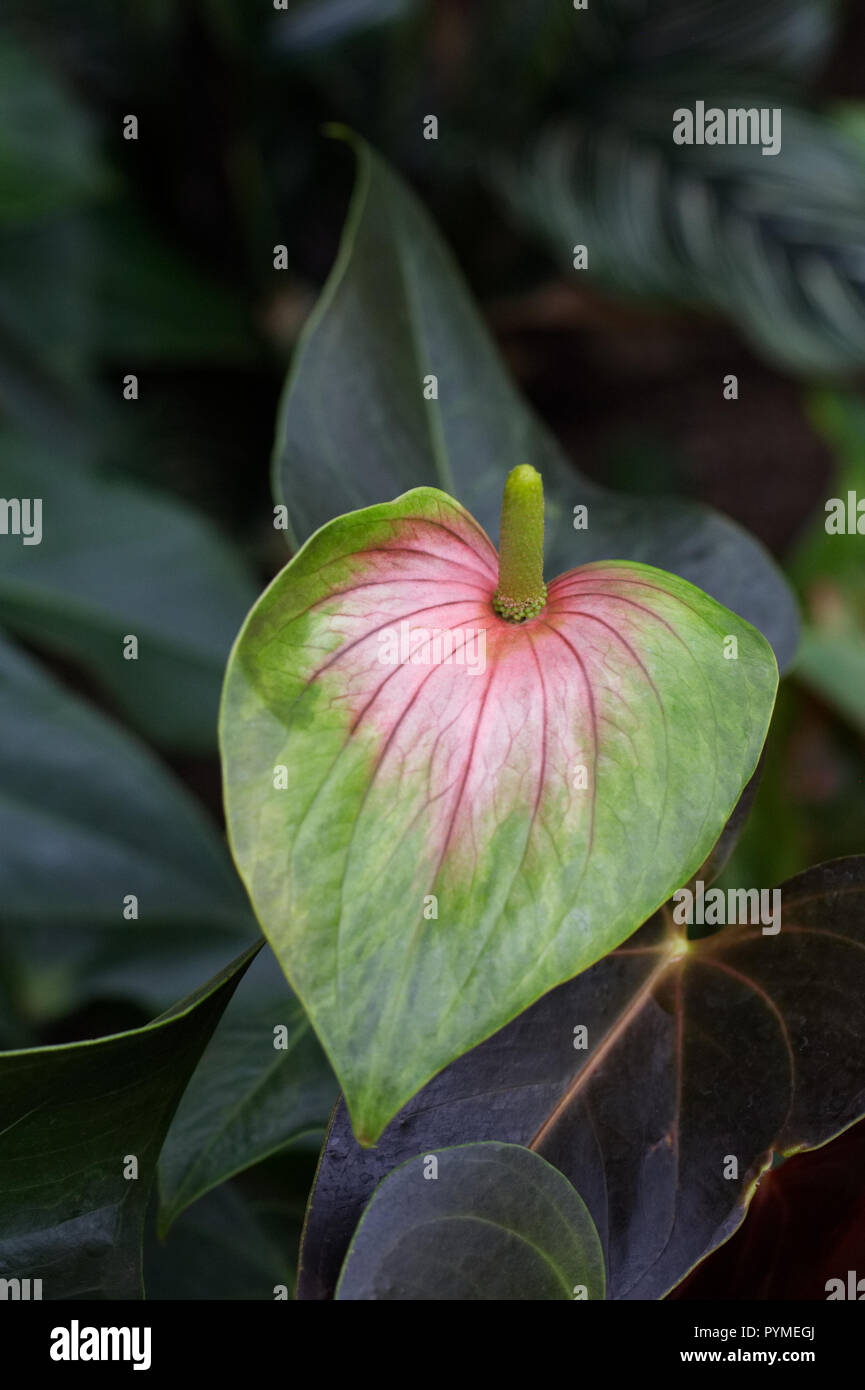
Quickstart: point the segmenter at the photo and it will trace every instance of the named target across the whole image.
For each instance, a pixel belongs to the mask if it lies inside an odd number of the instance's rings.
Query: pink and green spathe
[[[501,559],[483,529],[456,500],[434,488],[418,488],[388,503],[337,518],[312,536],[261,597],[241,630],[226,675],[220,731],[230,843],[262,927],[336,1069],[360,1142],[371,1143],[406,1101],[442,1067],[489,1036],[550,989],[584,970],[620,943],[699,868],[713,846],[760,754],[773,706],[778,674],[769,643],[755,629],[683,579],[645,565],[612,560],[578,567],[544,585],[542,567],[543,504],[539,474],[524,465],[509,474],[503,505]]]

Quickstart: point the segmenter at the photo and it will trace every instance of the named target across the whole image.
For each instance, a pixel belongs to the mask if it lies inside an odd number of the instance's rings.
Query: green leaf
[[[835,0],[765,0],[759,7],[742,0],[606,0],[575,13],[572,3],[550,5],[544,0],[528,0],[521,5],[503,6],[494,0],[477,0],[461,19],[470,34],[471,48],[462,70],[470,79],[457,109],[458,131],[474,140],[476,166],[489,169],[492,145],[522,142],[551,108],[591,116],[601,108],[611,87],[623,76],[630,83],[644,74],[649,82],[660,83],[672,71],[687,79],[697,69],[707,72],[704,90],[710,90],[719,70],[748,71],[764,83],[799,85],[806,79],[818,76],[829,56],[837,25]],[[507,104],[500,101],[503,90],[508,92]]]
[[[204,751],[214,747],[220,680],[233,637],[255,594],[244,565],[209,524],[174,500],[47,455],[15,435],[0,435],[0,496],[42,500],[41,542],[25,545],[23,536],[8,536],[0,549],[0,603],[5,624],[27,640],[77,661],[94,674],[146,736],[165,746]],[[124,659],[124,643],[129,635],[138,638],[138,659]]]
[[[797,678],[829,703],[865,736],[865,631],[860,627],[823,631],[807,626],[803,629],[796,669]]]
[[[493,1032],[552,987],[577,974],[622,941],[699,867],[716,841],[759,757],[773,706],[778,670],[764,637],[680,578],[643,566],[614,562],[584,566],[548,583],[546,605],[538,616],[516,625],[494,613],[498,557],[484,532],[459,504],[435,489],[416,489],[395,501],[338,519],[316,534],[273,582],[246,620],[227,670],[220,726],[229,838],[259,920],[333,1062],[362,1142],[373,1143],[389,1119],[434,1072]]]
[[[613,0],[602,8],[606,16],[618,16],[625,25],[622,61],[650,65],[703,61],[758,70],[805,76],[818,71],[821,63],[826,60],[836,26],[836,6],[833,0],[765,0],[757,7],[744,0],[653,0],[652,6],[634,6],[631,0]]]
[[[189,1211],[184,1212],[163,1243],[150,1230],[144,1252],[144,1282],[147,1300],[231,1301],[274,1300],[274,1288],[283,1285],[293,1297],[297,1249],[302,1221],[302,1210],[287,1216],[280,1210],[282,1229],[275,1229],[274,1208],[250,1201],[230,1183],[208,1194]]]
[[[94,253],[86,222],[89,206],[108,184],[99,162],[91,122],[33,51],[6,36],[0,38],[0,345],[0,398],[4,412],[51,437],[56,449],[66,454],[90,431],[93,395],[84,390],[83,375],[90,351],[89,317],[86,287]]]
[[[223,843],[194,800],[139,742],[66,691],[20,651],[0,639],[0,723],[4,734],[0,752],[0,899],[3,905],[2,942],[20,977],[18,985],[32,995],[40,980],[57,1002],[50,1012],[95,994],[122,994],[152,1008],[164,1008],[184,987],[189,989],[250,940],[255,928]],[[137,897],[138,919],[123,917],[126,896]]]
[[[813,394],[810,402],[813,421],[832,448],[839,466],[830,487],[833,498],[842,503],[847,523],[846,534],[827,534],[827,511],[821,511],[789,562],[790,575],[801,591],[807,619],[797,656],[796,677],[831,705],[858,730],[865,733],[865,572],[862,565],[862,532],[865,520],[858,509],[865,497],[865,403],[855,395],[840,391],[824,390]],[[849,494],[853,494],[852,516]]]
[[[511,206],[544,241],[571,278],[575,243],[588,247],[588,273],[610,291],[708,305],[733,319],[760,352],[793,371],[828,373],[848,370],[865,362],[865,310],[863,306],[862,221],[865,210],[865,165],[856,146],[831,124],[797,108],[781,95],[737,74],[689,72],[647,75],[605,89],[603,111],[592,121],[576,119],[547,128],[518,158],[508,157],[496,165],[495,182]],[[708,108],[781,110],[781,149],[767,158],[758,144],[676,146],[673,142],[673,111],[694,108],[698,99]]]
[[[340,1300],[435,1301],[567,1301],[604,1298],[604,1263],[597,1231],[579,1194],[559,1172],[525,1148],[497,1143],[481,1143],[441,1149],[403,1162],[376,1190],[361,1220],[348,1252],[336,1293]]]
[[[641,499],[612,494],[579,474],[519,396],[507,374],[448,251],[412,193],[362,141],[352,137],[359,173],[338,259],[296,353],[281,404],[273,466],[275,499],[286,504],[299,540],[340,512],[372,505],[417,485],[434,485],[457,497],[492,536],[496,536],[504,476],[515,466],[529,462],[543,475],[547,497],[547,568],[551,575],[585,561],[615,557],[652,564],[681,575],[757,626],[771,642],[782,670],[793,656],[798,622],[788,586],[761,547],[732,523],[705,508],[672,499]],[[588,529],[574,530],[574,507],[588,506]],[[437,376],[438,400],[424,399],[424,378]]]
[[[3,137],[0,143],[0,223],[26,222],[52,213],[59,208],[86,200],[101,189],[104,177],[96,158],[95,143],[88,119],[33,52],[5,36],[0,41],[0,128]]]
[[[214,1187],[305,1136],[323,1136],[338,1092],[333,1074],[299,1002],[293,997],[269,950],[261,954],[227,1010],[179,1106],[160,1159],[161,1212],[159,1229],[164,1234],[184,1209]]]
[[[0,406],[4,416],[46,441],[48,449],[68,461],[98,449],[104,416],[104,404],[86,376],[93,366],[86,270],[94,251],[86,217],[77,210],[32,224],[0,226]]]
[[[829,491],[846,504],[848,491],[854,491],[860,500],[865,498],[865,402],[856,394],[843,390],[824,388],[810,393],[808,400],[808,413],[812,424],[831,450],[835,467]],[[826,530],[829,498],[813,518],[810,529],[800,538],[788,564],[793,579],[807,600],[810,592],[827,579],[848,593],[865,626],[865,573],[862,566],[858,535],[830,535]]]
[[[246,363],[254,356],[255,344],[251,323],[238,296],[212,281],[153,231],[137,206],[114,203],[94,217],[95,260],[92,269],[93,334],[101,355],[114,362],[135,364]]]
[[[668,909],[656,916],[628,943],[586,973],[547,996],[502,1032],[438,1076],[397,1118],[373,1151],[357,1146],[343,1105],[335,1114],[307,1217],[299,1297],[330,1297],[351,1233],[376,1182],[407,1157],[455,1142],[490,1140],[529,1145],[562,1171],[581,1193],[597,1226],[604,1251],[610,1299],[658,1299],[740,1225],[761,1173],[781,1156],[823,1145],[865,1114],[865,1033],[861,1005],[865,984],[865,856],[819,865],[781,885],[781,930],[765,936],[760,925],[730,924],[682,950],[681,927],[673,926]],[[575,1028],[587,1028],[586,1048],[575,1048]]]
[[[146,1205],[161,1144],[178,1101],[231,994],[257,947],[235,960],[202,988],[146,1027],[94,1041],[0,1054],[0,1275],[6,1279],[42,1279],[42,1299],[98,1298],[135,1299],[142,1295],[141,1250]],[[132,1158],[137,1159],[137,1177],[125,1174]]]

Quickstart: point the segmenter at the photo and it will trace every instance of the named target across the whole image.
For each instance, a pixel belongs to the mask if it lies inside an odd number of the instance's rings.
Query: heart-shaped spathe
[[[550,582],[543,611],[520,625],[499,617],[491,605],[498,578],[496,551],[483,530],[455,500],[434,488],[418,488],[390,502],[338,518],[314,534],[259,599],[237,640],[226,675],[220,730],[229,834],[235,858],[263,929],[333,1062],[360,1142],[372,1144],[395,1113],[435,1072],[501,1027],[548,990],[579,973],[620,943],[698,869],[713,845],[760,756],[778,684],[772,649],[758,631],[681,578],[641,564],[610,562],[588,564]]]

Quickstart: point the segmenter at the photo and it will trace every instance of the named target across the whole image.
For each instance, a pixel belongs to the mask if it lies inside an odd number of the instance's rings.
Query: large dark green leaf
[[[598,1234],[583,1201],[562,1174],[527,1149],[500,1143],[480,1143],[441,1149],[415,1157],[399,1166],[379,1186],[363,1215],[346,1258],[335,1297],[342,1300],[429,1301],[567,1301],[604,1298],[604,1264]]]
[[[164,1233],[186,1207],[220,1183],[306,1136],[311,1138],[324,1135],[337,1093],[336,1081],[303,1009],[290,990],[270,951],[264,951],[251,969],[226,1012],[182,1100],[171,1127],[160,1160],[161,1228]]]
[[[666,909],[592,970],[550,994],[503,1031],[440,1075],[404,1109],[372,1152],[355,1144],[344,1107],[336,1112],[312,1200],[302,1255],[301,1297],[330,1297],[352,1231],[375,1183],[409,1155],[458,1141],[498,1140],[530,1145],[558,1167],[582,1194],[602,1237],[610,1298],[659,1298],[740,1224],[760,1173],[779,1155],[820,1146],[865,1113],[865,1036],[861,1004],[865,983],[865,858],[850,858],[813,868],[782,885],[782,930],[764,936],[760,927],[731,925],[685,949]],[[588,1028],[588,1049],[574,1050],[576,1026]],[[730,1158],[737,1159],[738,1176],[723,1176]]]
[[[175,500],[50,456],[13,434],[0,435],[0,495],[7,498],[37,498],[42,500],[42,543],[24,545],[22,537],[8,536],[0,549],[0,606],[4,623],[32,642],[80,662],[99,679],[141,729],[160,744],[204,750],[214,747],[220,682],[233,635],[254,598],[254,588],[241,561],[209,524]],[[129,634],[138,638],[138,659],[124,659],[124,640]]]
[[[274,492],[285,503],[298,540],[339,513],[381,502],[413,487],[429,483],[457,497],[496,539],[503,480],[513,466],[531,462],[543,475],[547,492],[547,563],[550,576],[591,560],[614,558],[645,562],[681,575],[757,626],[772,643],[782,670],[793,654],[797,628],[796,610],[785,582],[761,547],[726,519],[699,506],[668,499],[646,500],[614,495],[578,474],[518,395],[469,296],[453,260],[414,195],[362,141],[353,140],[360,168],[338,260],[297,352],[282,401],[274,461]],[[580,503],[589,506],[588,530],[573,530],[574,508]],[[424,377],[438,378],[438,400],[424,399]]]
[[[2,907],[0,940],[23,978],[19,983],[28,995],[50,993],[59,1012],[84,997],[119,993],[155,1009],[166,1007],[180,990],[192,988],[253,937],[255,928],[223,843],[194,800],[139,742],[66,691],[20,651],[0,640],[0,900]],[[139,917],[124,916],[125,898],[136,896]]]
[[[0,1275],[8,1279],[42,1279],[42,1299],[141,1297],[141,1233],[159,1151],[176,1105],[235,986],[257,948],[252,948],[199,990],[146,1027],[94,1041],[0,1054]]]

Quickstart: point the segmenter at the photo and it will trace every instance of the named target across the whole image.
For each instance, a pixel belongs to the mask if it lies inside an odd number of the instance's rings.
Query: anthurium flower
[[[220,730],[230,843],[261,925],[334,1065],[360,1142],[372,1144],[395,1113],[434,1073],[504,1025],[550,989],[581,972],[620,943],[701,866],[760,757],[778,683],[775,659],[762,634],[686,581],[643,564],[612,561],[578,567],[544,585],[542,571],[542,488],[536,471],[520,466],[507,478],[499,555],[478,522],[451,496],[429,487],[334,520],[313,535],[263,594],[240,632],[226,675]]]

